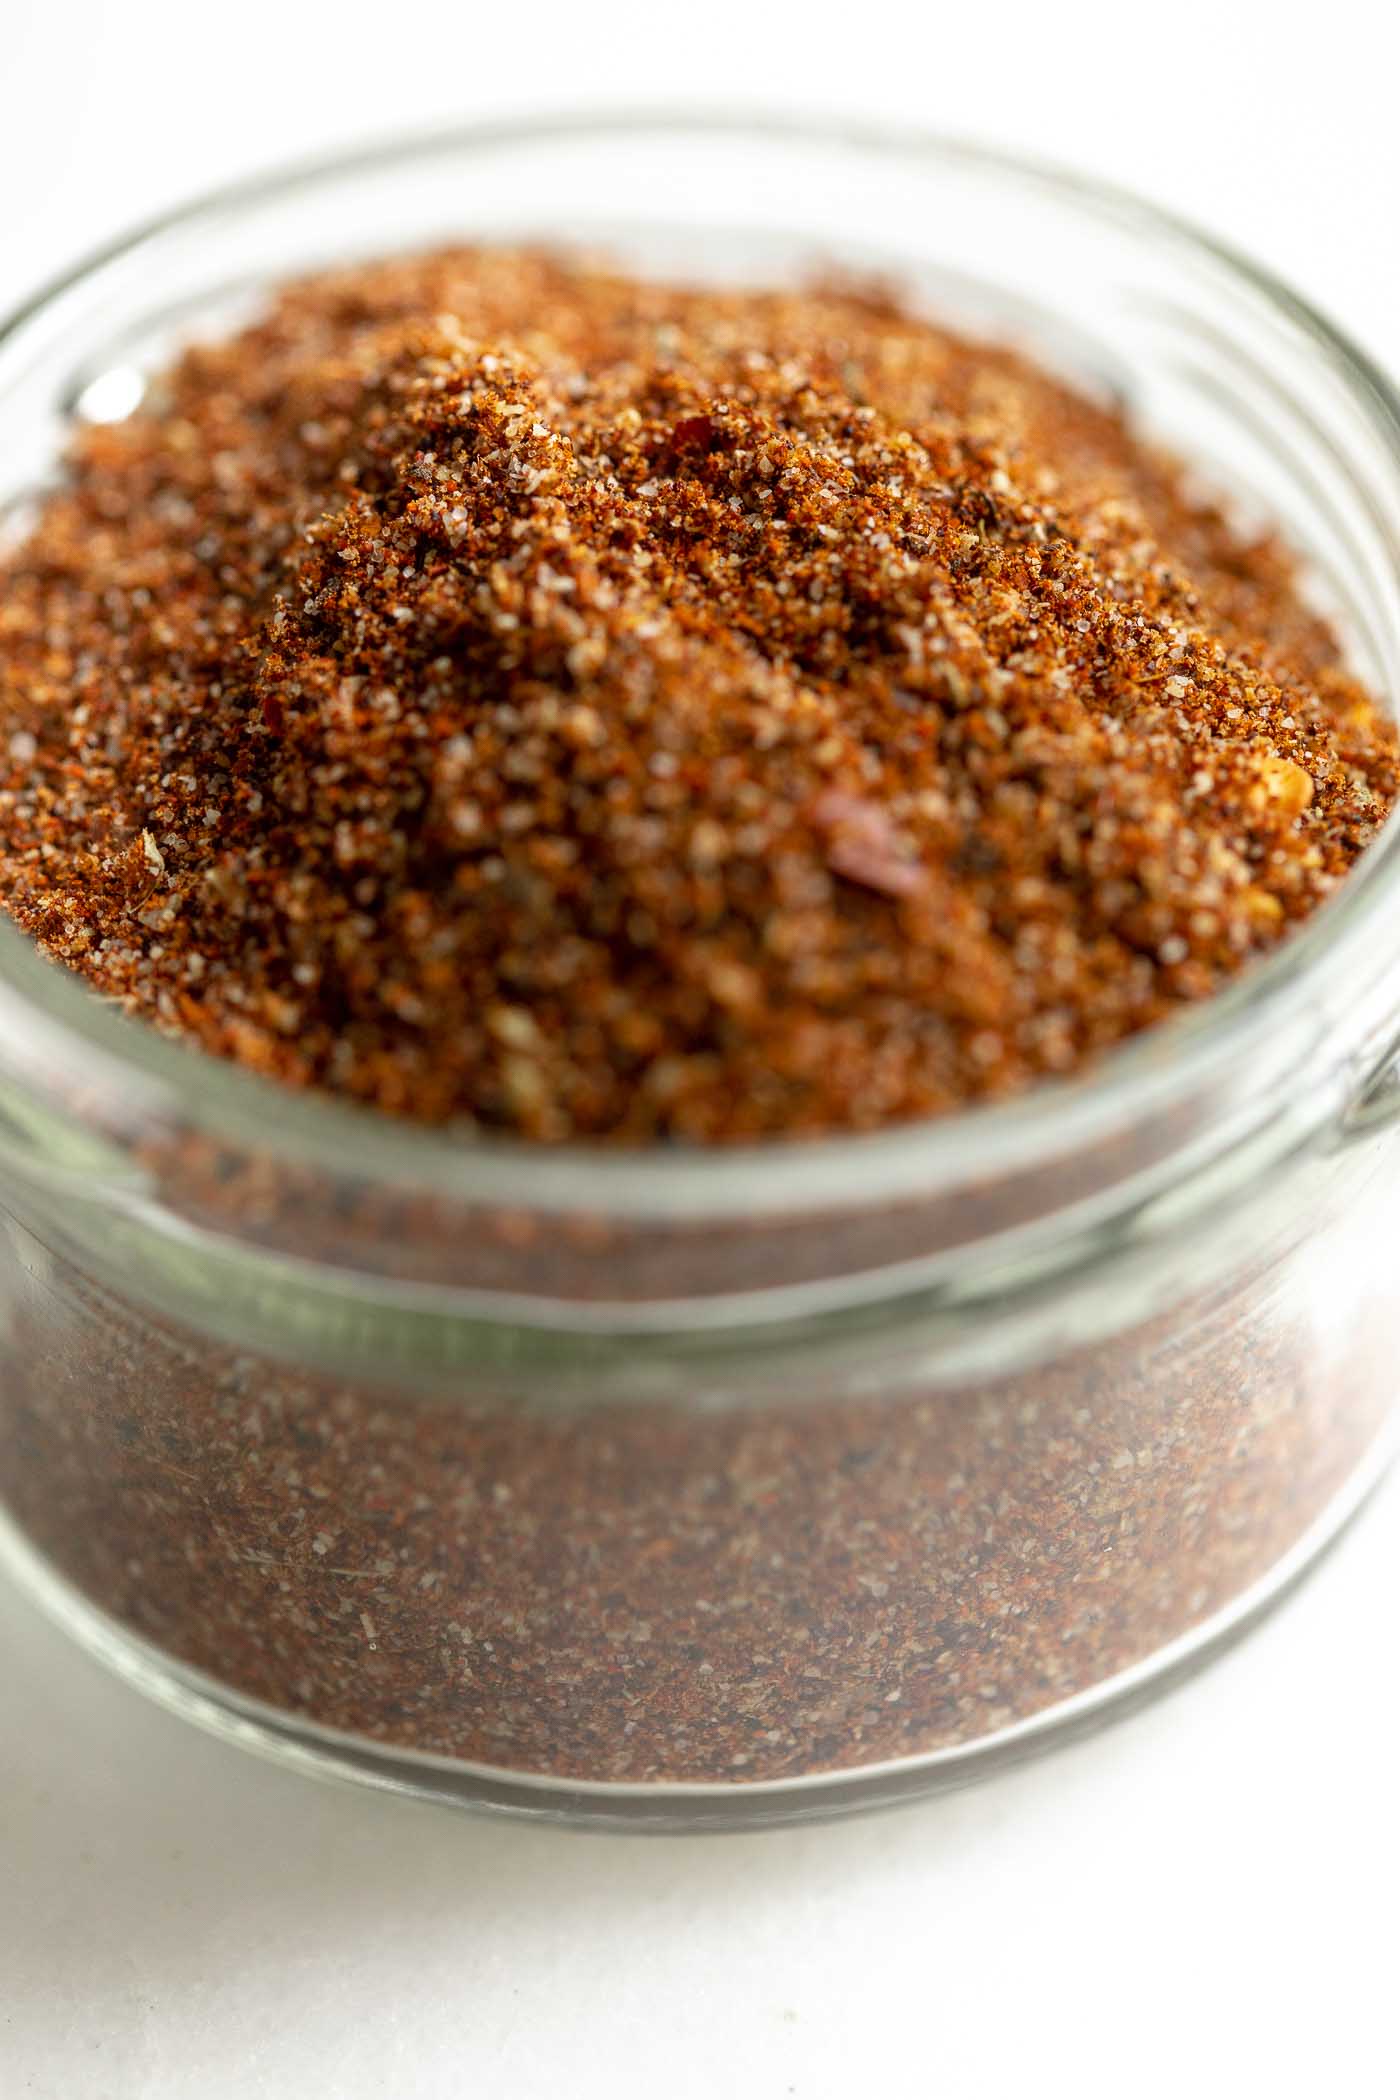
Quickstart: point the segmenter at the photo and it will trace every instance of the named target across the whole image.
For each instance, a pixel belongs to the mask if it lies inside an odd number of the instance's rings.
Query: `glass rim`
[[[633,1147],[579,1142],[558,1145],[483,1134],[467,1125],[426,1126],[282,1084],[161,1036],[151,1025],[113,1012],[71,973],[43,959],[13,925],[0,922],[0,999],[94,1061],[161,1119],[199,1128],[235,1144],[275,1145],[283,1157],[346,1179],[382,1183],[519,1209],[625,1217],[714,1217],[761,1208],[766,1215],[891,1202],[1063,1154],[1154,1113],[1239,1060],[1313,995],[1346,987],[1375,955],[1368,936],[1388,904],[1400,919],[1400,812],[1395,812],[1334,896],[1295,933],[1223,991],[1104,1054],[1078,1076],[1044,1079],[1013,1099],[863,1133],[709,1146],[673,1141]],[[45,283],[0,320],[0,356],[71,291],[201,219],[440,156],[654,133],[775,142],[967,169],[1045,192],[1196,255],[1274,311],[1340,378],[1400,472],[1400,392],[1370,356],[1284,280],[1191,220],[1117,185],[998,147],[922,129],[799,115],[660,105],[506,118],[392,137],[276,166],[220,186],[142,222]],[[1400,543],[1391,534],[1390,557],[1400,575]]]

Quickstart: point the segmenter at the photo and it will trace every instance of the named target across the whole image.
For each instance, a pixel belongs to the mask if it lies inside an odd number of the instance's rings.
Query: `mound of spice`
[[[858,1128],[950,1110],[1066,1070],[1219,987],[1314,908],[1352,865],[1398,792],[1396,741],[1273,542],[1247,540],[1109,410],[1009,352],[961,340],[864,287],[755,294],[675,289],[532,253],[464,249],[359,268],[295,285],[234,340],[189,351],[126,423],[82,431],[65,482],[0,571],[0,898],[45,951],[163,1030],[260,1070],[425,1120],[454,1118],[539,1139],[728,1139]]]

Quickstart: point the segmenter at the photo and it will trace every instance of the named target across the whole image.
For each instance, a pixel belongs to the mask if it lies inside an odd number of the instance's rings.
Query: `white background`
[[[946,1801],[816,1831],[694,1841],[595,1838],[486,1823],[311,1785],[195,1735],[99,1673],[7,1592],[0,1594],[0,2095],[65,2100],[693,2100],[878,2100],[912,2093],[977,2100],[1024,2094],[1393,2096],[1400,2088],[1394,2015],[1400,1483],[1393,1480],[1306,1589],[1243,1648],[1151,1712],[1026,1772]],[[323,5],[0,0],[0,301],[7,302],[111,231],[227,174],[354,136],[480,113],[653,98],[882,113],[1013,144],[1129,182],[1211,223],[1293,277],[1392,365],[1400,360],[1400,292],[1395,261],[1397,40],[1377,6],[983,4],[622,6],[362,0]]]

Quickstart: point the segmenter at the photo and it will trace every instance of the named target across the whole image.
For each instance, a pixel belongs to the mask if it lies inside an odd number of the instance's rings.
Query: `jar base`
[[[1268,1574],[1225,1607],[1133,1667],[1035,1715],[974,1742],[862,1767],[749,1783],[664,1782],[639,1785],[525,1773],[367,1742],[269,1707],[172,1658],[98,1609],[34,1547],[9,1515],[0,1509],[0,1569],[88,1653],[167,1710],[223,1739],[304,1774],[478,1811],[490,1811],[572,1826],[672,1834],[755,1829],[869,1811],[973,1784],[1095,1731],[1143,1705],[1213,1660],[1301,1583],[1364,1505],[1396,1456],[1397,1428],[1392,1425],[1339,1493]]]

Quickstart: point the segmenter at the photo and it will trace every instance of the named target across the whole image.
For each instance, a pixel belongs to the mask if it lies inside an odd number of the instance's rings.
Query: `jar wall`
[[[1282,1244],[1271,1225],[1226,1276],[1108,1342],[1069,1350],[1008,1376],[948,1385],[872,1350],[855,1392],[823,1393],[819,1370],[779,1399],[731,1388],[723,1399],[555,1405],[533,1391],[401,1390],[214,1343],[123,1300],[16,1221],[4,1237],[5,1366],[0,1405],[0,1495],[19,1532],[101,1615],[300,1729],[329,1729],[397,1751],[574,1783],[747,1785],[840,1773],[977,1745],[1117,1679],[1228,1612],[1316,1528],[1378,1444],[1392,1399],[1400,1304],[1383,1273],[1389,1176],[1374,1144],[1329,1176],[1328,1218]],[[1297,1190],[1280,1192],[1279,1217],[1303,1215]]]

